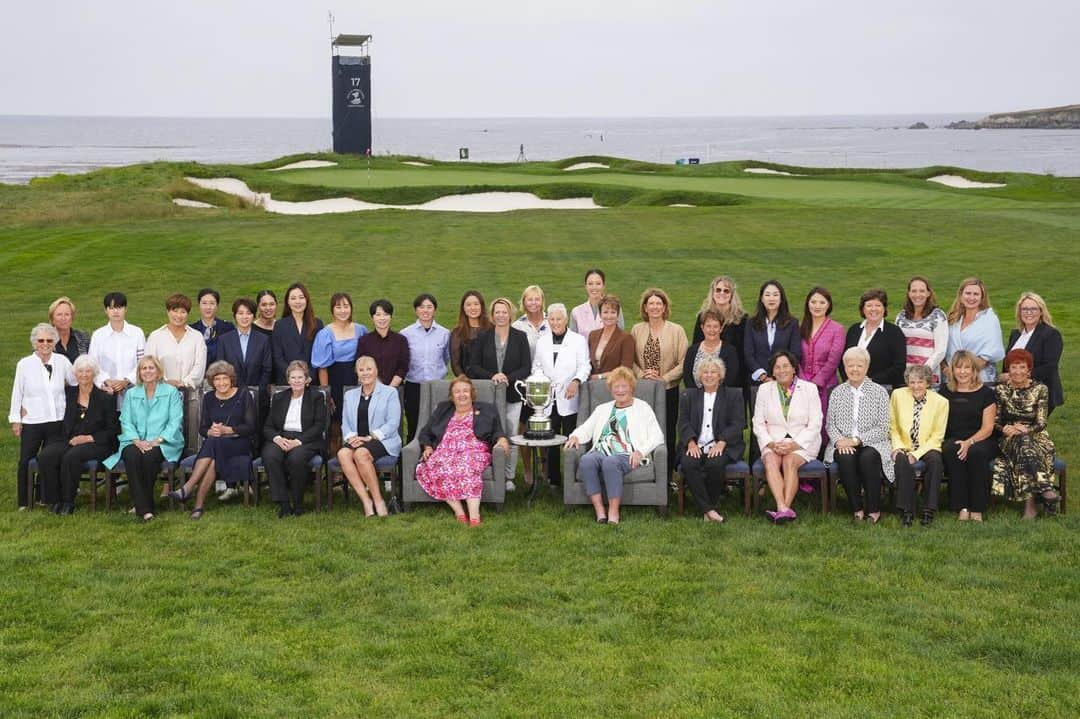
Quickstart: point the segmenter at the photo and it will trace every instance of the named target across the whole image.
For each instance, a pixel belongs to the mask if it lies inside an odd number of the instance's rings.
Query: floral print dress
[[[473,431],[473,413],[462,416],[454,415],[450,420],[442,440],[428,458],[417,466],[415,477],[427,494],[437,500],[461,500],[480,497],[482,490],[482,474],[491,462],[491,452],[486,443],[476,437]]]
[[[993,462],[992,471],[993,492],[1011,499],[1022,499],[1051,490],[1053,486],[1053,467],[1055,448],[1046,431],[1049,392],[1045,384],[1033,381],[1026,388],[1015,388],[1004,382],[996,386],[997,416],[994,427],[999,431],[1006,425],[1017,423],[1027,424],[1031,429],[1030,433],[1006,437],[1002,436],[1000,442],[1001,455]]]

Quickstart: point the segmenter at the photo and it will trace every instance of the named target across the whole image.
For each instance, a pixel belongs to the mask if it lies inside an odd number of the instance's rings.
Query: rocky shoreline
[[[951,123],[945,127],[949,129],[1080,129],[1080,104],[1050,108],[992,114],[976,121],[960,121]]]

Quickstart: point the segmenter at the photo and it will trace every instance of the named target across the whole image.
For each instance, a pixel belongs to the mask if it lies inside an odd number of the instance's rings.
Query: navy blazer
[[[268,416],[263,429],[263,436],[267,442],[272,442],[274,437],[279,435],[291,439],[298,439],[305,444],[321,441],[323,434],[327,427],[328,417],[327,406],[323,392],[309,387],[304,390],[301,408],[301,432],[288,431],[284,430],[285,420],[291,400],[291,389],[285,389],[275,393],[271,400]]]
[[[745,404],[742,391],[738,388],[720,386],[716,392],[712,415],[712,427],[714,439],[726,441],[724,453],[733,461],[741,461],[744,453],[743,431],[745,427]],[[679,456],[684,455],[690,439],[696,441],[701,429],[704,410],[704,390],[697,388],[684,389],[680,396],[678,425],[679,443]]]
[[[725,376],[722,385],[727,386],[739,386],[738,379],[741,368],[737,353],[734,347],[724,339],[720,347],[719,358],[725,363]],[[693,376],[694,362],[701,343],[696,341],[688,350],[684,358],[683,371],[683,380],[686,388],[694,388],[698,386]]]
[[[315,332],[310,339],[304,338],[297,329],[295,321],[291,316],[279,319],[275,324],[271,338],[271,344],[274,384],[287,384],[286,372],[289,362],[296,360],[304,360],[310,367],[312,350],[315,334],[324,327],[323,322],[319,319],[315,318]]]
[[[1059,372],[1059,364],[1063,349],[1063,339],[1059,330],[1040,322],[1036,327],[1028,341],[1026,348],[1034,357],[1034,367],[1031,374],[1034,379],[1048,386],[1049,393],[1049,410],[1064,404],[1064,394]],[[1011,348],[1019,338],[1020,330],[1014,329],[1010,334],[1006,349]],[[1007,372],[1008,368],[1003,364],[1003,371]]]
[[[490,448],[501,438],[505,437],[502,420],[494,404],[478,401],[473,403],[474,408],[473,421],[473,432],[476,438],[486,443]],[[455,404],[450,401],[443,401],[437,405],[426,425],[421,429],[418,435],[419,442],[423,446],[437,447],[444,435],[448,425],[455,412]]]
[[[875,333],[866,347],[871,361],[866,375],[876,383],[897,388],[905,386],[904,374],[907,366],[907,349],[905,335],[896,325],[883,319],[883,330]],[[845,344],[845,350],[858,345],[862,332],[861,322],[851,326],[847,332]],[[847,380],[842,361],[838,369],[843,382]]]
[[[513,389],[517,380],[525,380],[530,374],[532,365],[531,354],[526,333],[511,326],[509,333],[502,371],[508,378],[507,403],[521,402],[520,395]],[[470,358],[466,367],[469,377],[473,379],[490,379],[495,374],[499,372],[495,344],[495,329],[490,329],[479,333],[470,346]]]
[[[787,350],[795,356],[797,363],[801,360],[801,354],[802,350],[799,323],[793,319],[783,326],[777,325],[773,344],[769,346],[767,329],[763,328],[759,330],[755,328],[751,318],[747,318],[743,345],[746,375],[750,384],[760,384],[753,379],[753,374],[760,369],[768,373],[768,360],[776,351]]]
[[[251,328],[249,335],[246,359],[241,350],[239,331],[229,332],[218,337],[215,361],[225,361],[232,365],[236,372],[237,377],[236,386],[243,388],[254,385],[264,389],[270,382],[272,369],[272,357],[269,337]]]

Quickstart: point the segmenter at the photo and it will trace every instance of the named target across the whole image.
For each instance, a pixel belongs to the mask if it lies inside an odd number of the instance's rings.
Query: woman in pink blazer
[[[844,351],[845,337],[845,328],[830,317],[833,307],[832,297],[828,290],[820,286],[812,288],[805,298],[803,316],[800,327],[802,354],[798,369],[798,378],[812,383],[817,387],[823,417],[827,414],[828,397],[831,391],[838,383],[837,371]],[[823,445],[828,440],[823,428]]]
[[[759,445],[767,483],[776,503],[776,511],[765,512],[774,523],[784,523],[798,517],[791,506],[798,489],[798,470],[806,462],[816,457],[821,443],[822,415],[820,401],[814,384],[796,379],[797,361],[793,354],[784,349],[773,354],[768,361],[767,372],[775,380],[764,383],[758,388],[753,417],[753,431]]]

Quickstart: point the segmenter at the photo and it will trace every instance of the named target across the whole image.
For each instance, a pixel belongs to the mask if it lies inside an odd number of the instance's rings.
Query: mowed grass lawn
[[[807,508],[795,524],[778,529],[728,503],[724,527],[630,508],[620,528],[595,526],[584,509],[567,516],[554,493],[529,509],[519,494],[471,531],[435,505],[383,521],[362,520],[356,503],[282,522],[270,507],[210,506],[201,523],[171,511],[146,527],[121,512],[65,516],[14,511],[16,441],[9,433],[0,443],[0,573],[0,715],[5,717],[600,716],[1076,717],[1080,713],[1077,513],[1024,524],[1016,508],[998,505],[985,525],[959,524],[944,513],[931,529],[901,530],[895,516],[872,528]],[[0,290],[7,316],[0,327],[0,382],[9,387],[17,359],[29,353],[28,333],[57,295],[69,294],[80,307],[76,326],[89,331],[102,324],[101,295],[116,288],[128,292],[131,321],[149,331],[164,323],[164,296],[214,285],[226,299],[305,280],[324,319],[332,291],[351,291],[360,314],[372,298],[388,296],[397,308],[395,328],[409,323],[414,294],[430,290],[440,299],[439,322],[452,325],[463,289],[516,298],[526,284],[540,283],[551,301],[581,302],[584,268],[602,266],[632,321],[638,293],[653,284],[670,292],[676,321],[688,328],[713,275],[733,274],[748,305],[765,278],[783,281],[797,313],[808,288],[821,283],[833,291],[838,321],[852,323],[862,290],[885,286],[895,315],[910,274],[927,274],[946,306],[963,276],[982,276],[1007,331],[1018,292],[1031,288],[1045,296],[1067,343],[1061,370],[1069,402],[1052,416],[1050,431],[1063,457],[1076,468],[1078,363],[1080,210],[1072,206],[1042,209],[1037,196],[972,208],[967,197],[937,206],[866,207],[860,178],[843,178],[854,199],[829,207],[777,204],[708,208],[641,207],[483,215],[392,211],[313,217],[278,217],[254,209],[182,210],[167,199],[187,167],[157,165],[17,188],[0,185]]]

